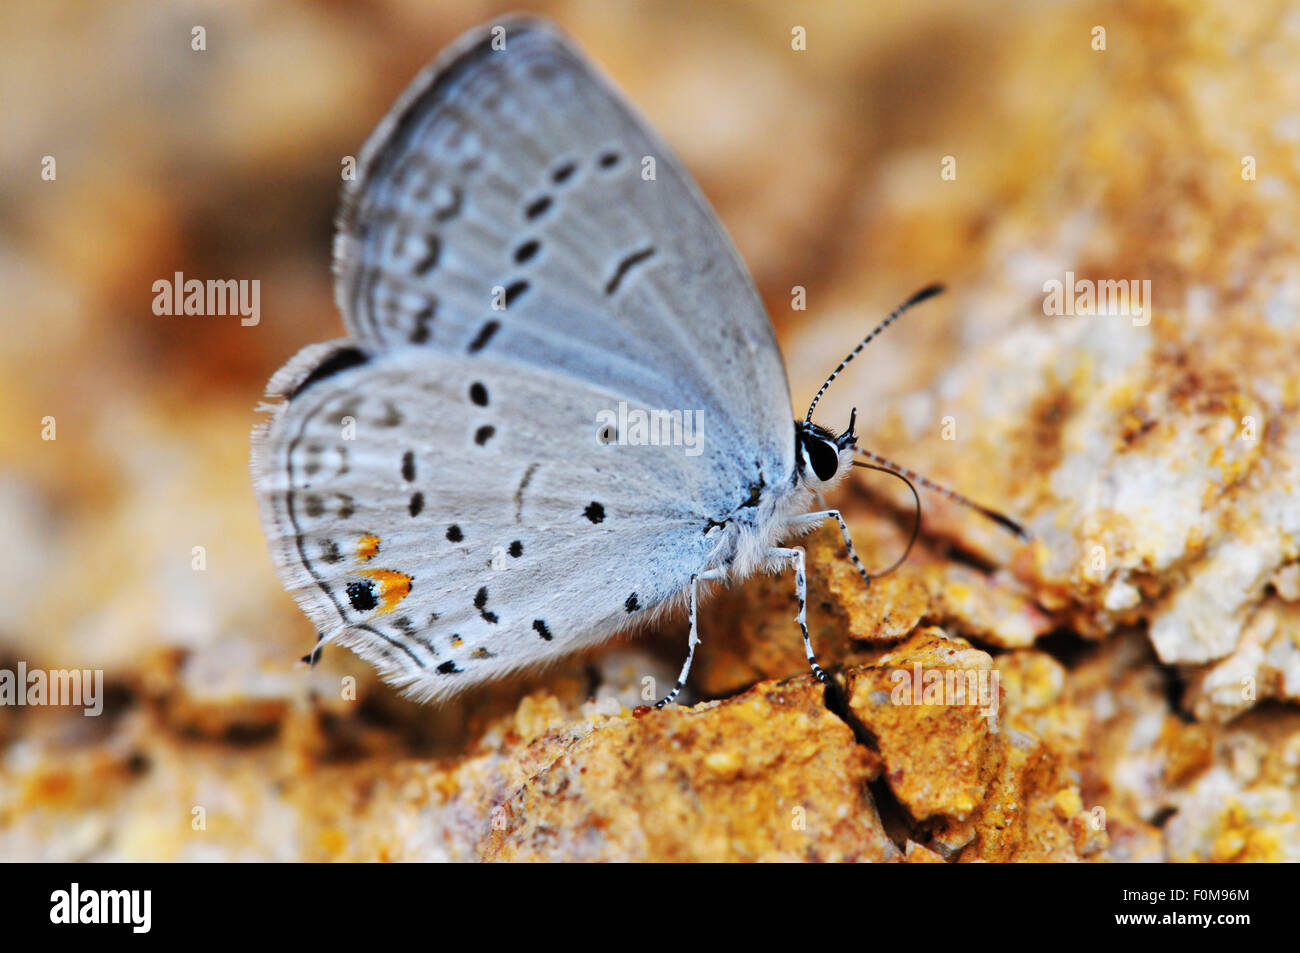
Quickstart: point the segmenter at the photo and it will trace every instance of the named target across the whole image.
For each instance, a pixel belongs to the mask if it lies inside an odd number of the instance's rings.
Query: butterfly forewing
[[[461,353],[477,344],[614,388],[624,385],[631,365],[658,379],[652,406],[708,407],[720,432],[736,431],[765,458],[789,463],[792,443],[788,391],[769,319],[733,245],[688,174],[577,50],[546,24],[517,19],[467,37],[415,81],[372,137],[361,155],[358,178],[346,188],[336,251],[338,299],[350,332],[363,344],[388,347],[416,343]],[[558,330],[540,346],[535,336]]]

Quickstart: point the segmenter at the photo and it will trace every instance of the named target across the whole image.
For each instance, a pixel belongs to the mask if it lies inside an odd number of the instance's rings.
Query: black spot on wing
[[[533,628],[544,641],[551,641],[553,637],[545,622],[539,618],[533,621]]]
[[[414,273],[419,276],[424,276],[436,266],[439,260],[441,251],[441,241],[437,235],[429,234],[423,236],[425,247],[424,253],[413,267]]]
[[[516,264],[524,264],[533,258],[536,254],[540,247],[540,243],[535,239],[531,239],[522,243],[515,249],[513,257]]]
[[[457,524],[453,524],[446,530],[446,539],[454,543],[462,541],[464,537],[461,529]]]
[[[479,589],[475,596],[474,603],[475,608],[479,610],[480,616],[490,623],[495,624],[498,622],[498,617],[493,613],[486,610],[486,605],[488,597],[488,591],[486,586]]]
[[[424,498],[423,493],[418,491],[412,494],[408,505],[408,509],[411,517],[417,517],[422,510],[424,505]]]
[[[504,304],[507,309],[517,301],[523,294],[527,292],[530,286],[528,281],[523,279],[519,279],[506,286],[504,292]]]
[[[435,308],[434,304],[429,304],[414,314],[414,326],[409,336],[410,344],[425,344],[430,338],[430,328],[434,315]]]
[[[374,586],[372,582],[352,581],[347,584],[346,589],[350,604],[358,612],[367,612],[373,610],[378,604],[374,591]]]
[[[555,184],[559,185],[563,184],[572,177],[577,167],[576,163],[572,161],[566,161],[556,168],[552,174],[552,180]]]
[[[498,330],[500,326],[500,322],[493,320],[489,320],[482,327],[476,336],[471,342],[468,347],[468,353],[476,353],[484,348],[489,342]]]
[[[593,524],[597,524],[601,522],[605,519],[605,510],[601,503],[593,501],[584,509],[584,514]]]
[[[625,602],[624,608],[629,614],[640,609],[637,593],[633,592],[629,596]]]

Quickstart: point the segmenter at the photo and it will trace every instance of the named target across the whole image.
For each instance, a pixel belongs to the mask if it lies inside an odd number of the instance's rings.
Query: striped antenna
[[[915,293],[898,307],[854,348],[840,363],[825,381],[815,396],[808,410],[805,420],[810,422],[816,406],[830,385],[846,367],[864,348],[870,342],[912,307],[944,291],[944,286],[936,283],[928,286]]]
[[[1006,515],[977,503],[965,496],[935,483],[909,469],[903,467],[867,450],[854,446],[854,451],[866,457],[881,468],[895,472],[941,495],[950,500],[973,510],[1016,536],[1024,542],[1033,541],[1032,533]]]

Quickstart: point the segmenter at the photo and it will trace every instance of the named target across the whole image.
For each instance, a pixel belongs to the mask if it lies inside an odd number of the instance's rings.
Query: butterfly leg
[[[699,643],[697,628],[698,583],[702,580],[722,579],[725,573],[721,568],[692,576],[689,589],[689,604],[690,630],[687,656],[674,688],[665,696],[656,703],[655,708],[662,708],[673,702],[685,685],[693,660],[696,647]]]
[[[847,524],[839,511],[833,509],[804,514],[791,521],[791,527],[796,529],[809,528],[828,519],[835,519],[838,523],[841,535],[850,559],[866,583],[870,585],[872,578],[857,554],[854,547]]]
[[[790,548],[777,548],[768,551],[767,556],[773,560],[792,562],[795,570],[797,600],[799,609],[797,619],[802,635],[806,657],[814,674],[824,683],[830,683],[829,677],[818,663],[811,645],[806,619],[807,594],[806,587],[805,551],[801,546]]]

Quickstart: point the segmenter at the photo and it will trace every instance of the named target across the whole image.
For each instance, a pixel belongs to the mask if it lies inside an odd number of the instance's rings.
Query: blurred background
[[[1296,206],[1300,172],[1300,10],[1285,3],[819,2],[434,2],[367,0],[83,4],[53,1],[6,8],[0,58],[0,269],[5,315],[0,364],[0,667],[103,669],[109,695],[105,715],[0,708],[0,857],[332,857],[345,853],[269,781],[324,762],[366,772],[405,757],[455,759],[526,691],[443,711],[406,706],[341,649],[310,671],[295,665],[315,636],[272,572],[248,480],[248,438],[268,376],[303,345],[340,335],[329,266],[341,168],[416,72],[460,32],[513,9],[551,16],[598,63],[686,162],[736,241],[777,326],[797,406],[879,317],[920,286],[941,279],[951,290],[869,350],[822,405],[819,419],[839,427],[855,405],[867,444],[1030,521],[1044,543],[1030,554],[928,500],[927,525],[983,569],[1006,564],[1046,615],[1030,633],[1098,639],[1127,628],[1157,633],[1158,664],[1179,671],[1176,696],[1234,653],[1257,606],[1271,599],[1281,621],[1260,638],[1262,695],[1289,711],[1300,691],[1290,596],[1298,535],[1288,417],[1294,409],[1300,284]],[[1045,317],[1042,285],[1069,270],[1093,278],[1152,280],[1155,320],[1141,329],[1124,319]],[[155,315],[153,283],[184,278],[259,280],[261,317]],[[1255,706],[1216,701],[1209,690],[1178,700],[1183,718],[1219,724]],[[204,802],[226,838],[190,838],[190,805]],[[1253,415],[1278,455],[1230,440],[1243,417]],[[1096,579],[1078,566],[1098,539],[1112,562]],[[906,502],[883,485],[845,508]],[[360,680],[361,705],[338,701],[341,675]],[[887,519],[875,564],[890,562],[898,536]],[[1219,541],[1231,537],[1249,552],[1213,563]],[[661,654],[668,672],[679,663],[680,632]],[[1258,466],[1272,482],[1232,489]],[[1214,579],[1194,583],[1208,555]],[[959,438],[940,435],[952,415]]]

